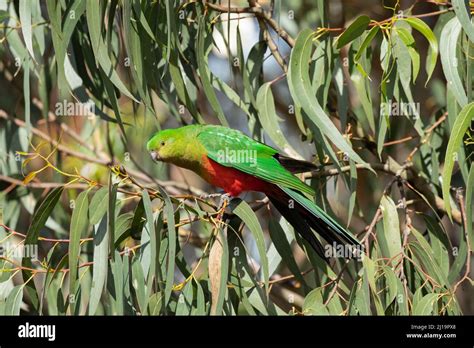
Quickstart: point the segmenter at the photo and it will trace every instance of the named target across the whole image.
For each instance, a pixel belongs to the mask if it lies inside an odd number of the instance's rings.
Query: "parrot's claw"
[[[206,193],[200,195],[201,200],[202,199],[208,199],[221,197],[223,194],[224,193],[219,193],[205,194]]]
[[[219,209],[223,207],[225,205],[223,204],[228,205],[231,199],[230,195],[227,193],[214,193],[210,194],[204,194],[199,197],[202,199],[206,199],[217,198],[221,198],[219,199],[219,203],[218,205]]]
[[[227,193],[223,194],[221,194],[219,202],[219,209],[220,209],[225,205],[226,207],[229,203],[231,199],[230,195]]]

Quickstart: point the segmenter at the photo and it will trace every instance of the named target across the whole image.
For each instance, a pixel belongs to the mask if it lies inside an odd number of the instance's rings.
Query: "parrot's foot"
[[[200,197],[202,199],[208,199],[221,197],[221,196],[225,194],[223,193],[214,193],[210,194],[201,194]]]
[[[220,195],[219,206],[218,204],[219,208],[220,209],[224,208],[223,207],[228,205],[231,199],[231,198],[230,194],[226,193]]]
[[[215,198],[219,198],[218,210],[222,209],[224,206],[228,206],[231,200],[231,197],[229,193],[214,193],[210,194],[204,194],[199,197],[202,199],[208,199]]]

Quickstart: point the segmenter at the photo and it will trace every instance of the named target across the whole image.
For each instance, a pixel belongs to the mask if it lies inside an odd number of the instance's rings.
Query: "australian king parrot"
[[[313,229],[330,244],[343,244],[361,247],[358,240],[324,211],[313,202],[315,190],[306,184],[293,174],[306,172],[317,168],[313,163],[294,159],[281,154],[276,149],[255,140],[236,130],[221,126],[211,125],[190,125],[178,128],[159,131],[147,142],[147,149],[154,161],[164,161],[194,171],[210,184],[221,188],[229,195],[235,197],[246,191],[256,191],[265,193],[273,205],[322,258],[326,259],[323,247],[313,232]]]

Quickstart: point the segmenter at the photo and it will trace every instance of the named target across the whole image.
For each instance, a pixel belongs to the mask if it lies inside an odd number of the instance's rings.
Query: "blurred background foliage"
[[[30,0],[0,0],[0,314],[256,315],[313,314],[349,315],[474,314],[471,262],[474,173],[472,169],[474,44],[473,5],[466,1],[362,1],[252,0],[248,1]],[[275,146],[288,155],[322,164],[322,170],[301,176],[318,191],[317,203],[355,234],[368,248],[363,261],[334,257],[326,264],[294,233],[291,226],[260,195],[248,193],[223,212],[213,199],[203,197],[216,191],[187,170],[152,163],[145,149],[146,141],[154,131],[193,123],[212,123],[237,128],[256,139]]]

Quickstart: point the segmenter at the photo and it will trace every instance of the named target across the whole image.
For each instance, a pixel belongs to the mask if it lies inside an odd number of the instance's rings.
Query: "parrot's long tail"
[[[359,241],[349,232],[341,226],[332,218],[312,201],[299,192],[285,187],[277,186],[276,189],[266,193],[272,203],[277,209],[295,229],[311,246],[323,259],[327,260],[328,256],[323,247],[312,231],[313,230],[326,240],[329,244],[348,244],[354,246],[360,252],[363,248]]]

